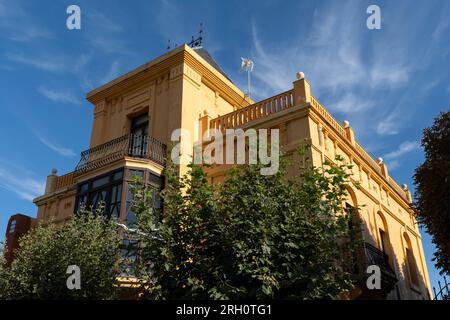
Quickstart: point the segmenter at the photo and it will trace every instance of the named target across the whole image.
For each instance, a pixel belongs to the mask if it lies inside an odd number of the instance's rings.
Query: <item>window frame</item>
[[[74,209],[74,214],[78,214],[81,204],[80,199],[86,196],[85,206],[88,208],[94,205],[93,201],[95,196],[101,191],[106,191],[106,196],[104,200],[105,204],[104,215],[111,219],[112,214],[112,210],[111,205],[114,204],[117,206],[118,210],[116,218],[120,220],[120,213],[121,209],[122,199],[124,180],[124,168],[118,168],[120,169],[113,170],[107,173],[103,174],[82,182],[78,184],[77,189],[76,199]],[[95,182],[105,178],[106,177],[108,178],[106,183],[99,186],[93,187]],[[116,186],[120,191],[116,193],[115,199],[112,199],[113,191]],[[121,178],[115,179],[115,175],[121,171],[122,174]],[[83,188],[87,185],[86,189]],[[113,202],[112,200],[117,200]]]
[[[124,186],[123,191],[125,194],[125,202],[124,215],[123,220],[125,224],[129,223],[127,220],[128,216],[131,211],[130,202],[128,195],[130,191],[129,187],[132,180],[132,172],[137,171],[143,173],[140,176],[143,180],[146,189],[150,188],[158,192],[157,196],[159,197],[160,195],[159,193],[164,189],[165,185],[165,176],[154,171],[149,169],[136,167],[126,167],[124,178]],[[150,179],[152,176],[160,179],[160,184],[159,189],[156,184],[152,183]],[[159,198],[159,206],[156,209],[160,210],[162,214],[164,207],[163,198]],[[154,205],[156,201],[156,196],[151,200],[153,201],[152,205]]]
[[[408,273],[410,286],[414,290],[420,292],[420,288],[421,276],[414,251],[409,236],[404,232],[403,237],[405,242],[404,247],[405,261]]]
[[[9,230],[9,234],[13,234],[14,233],[16,229],[17,221],[16,219],[12,220],[10,223]]]
[[[147,112],[134,117],[129,120],[131,120],[130,133],[130,143],[129,148],[130,152],[133,157],[144,158],[147,156],[148,150],[148,141],[149,133],[150,117]]]

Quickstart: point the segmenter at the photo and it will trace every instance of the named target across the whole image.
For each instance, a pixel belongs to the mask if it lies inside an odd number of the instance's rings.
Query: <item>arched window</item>
[[[418,271],[414,254],[410,239],[406,232],[405,231],[403,235],[405,242],[405,261],[409,275],[410,280],[412,285],[419,286],[419,280]]]
[[[357,199],[356,195],[354,191],[350,186],[346,185],[345,188],[348,194],[347,196],[346,203],[349,207],[350,206],[354,208],[357,208],[358,206]]]
[[[393,262],[391,256],[391,248],[389,236],[388,227],[385,219],[382,213],[381,212],[377,212],[376,217],[376,223],[378,239],[378,244],[379,248],[387,257],[388,261],[392,268]]]
[[[346,186],[346,191],[347,189],[348,194],[347,198],[344,203],[344,208],[345,214],[351,217],[348,222],[348,227],[350,234],[351,238],[354,238],[355,232],[361,231],[361,227],[359,218],[358,209],[357,199],[355,193],[351,187],[350,186]]]
[[[348,193],[347,198],[343,202],[344,215],[348,218],[347,222],[348,232],[348,237],[351,242],[355,241],[360,241],[363,236],[361,231],[361,223],[358,212],[358,207],[356,196],[354,192],[350,186],[345,186]],[[359,267],[360,269],[358,253],[354,252],[345,251],[343,254],[343,261],[346,261],[346,268],[348,268],[348,271],[354,273],[358,273]]]
[[[359,220],[357,199],[355,193],[351,187],[349,186],[345,186],[346,190],[347,190],[348,194],[347,198],[344,203],[344,209],[345,213],[351,217],[353,218],[349,220],[349,231],[353,232],[354,231],[356,226],[359,230],[360,228],[360,222]]]

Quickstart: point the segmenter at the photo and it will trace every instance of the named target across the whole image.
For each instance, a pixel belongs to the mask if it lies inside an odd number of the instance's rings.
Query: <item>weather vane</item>
[[[169,38],[168,43],[166,48],[168,52],[169,51],[177,47],[179,45],[176,43],[175,42],[172,46],[171,41]]]
[[[197,38],[195,40],[193,35],[191,41],[188,44],[191,48],[202,47],[203,33],[203,23],[200,23],[199,34]]]
[[[191,37],[191,41],[187,44],[192,48],[195,48],[202,47],[203,35],[203,23],[200,23],[199,32],[198,37],[194,39],[194,36]],[[169,51],[177,47],[178,46],[175,42],[172,46],[171,40],[169,38],[167,45],[166,50]]]
[[[241,63],[241,70],[247,72],[247,92],[246,96],[250,98],[250,75],[253,70],[254,64],[254,62],[248,58],[245,58],[241,57],[242,62]]]

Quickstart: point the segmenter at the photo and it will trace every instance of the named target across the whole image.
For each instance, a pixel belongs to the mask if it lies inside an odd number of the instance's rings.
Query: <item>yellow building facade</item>
[[[368,291],[364,285],[357,286],[348,298],[430,299],[430,286],[420,233],[411,208],[411,195],[406,186],[401,187],[389,176],[388,169],[382,161],[375,161],[356,141],[349,123],[339,124],[311,93],[311,88],[303,74],[299,73],[290,90],[258,102],[252,101],[227,77],[205,49],[183,45],[88,93],[87,98],[93,105],[93,122],[89,149],[82,152],[81,158],[74,171],[60,176],[54,170],[47,178],[45,194],[33,200],[38,208],[37,220],[45,222],[63,223],[74,215],[81,203],[94,204],[104,200],[106,204],[106,213],[125,223],[135,218],[129,215],[129,197],[128,186],[131,175],[140,174],[149,186],[160,189],[164,186],[163,170],[166,162],[166,153],[175,129],[184,129],[192,134],[180,139],[187,139],[187,145],[193,145],[207,129],[225,130],[233,128],[278,129],[280,134],[280,149],[285,156],[297,160],[296,150],[301,143],[310,145],[309,156],[315,166],[322,166],[325,160],[334,161],[336,155],[341,155],[347,163],[353,164],[352,183],[348,185],[349,197],[345,203],[347,207],[358,208],[363,230],[365,265],[376,264],[381,266],[384,290],[381,294]],[[229,165],[220,165],[207,169],[210,182],[220,182]],[[182,152],[191,156],[194,150],[184,148]],[[295,175],[297,169],[293,165],[289,174]],[[185,172],[187,166],[181,165],[180,174]]]

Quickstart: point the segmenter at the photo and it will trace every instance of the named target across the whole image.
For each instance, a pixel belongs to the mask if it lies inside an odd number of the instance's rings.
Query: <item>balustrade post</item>
[[[355,140],[354,133],[351,127],[350,126],[349,122],[346,119],[343,124],[345,135],[346,137],[352,145],[355,145]]]
[[[56,182],[58,178],[57,173],[57,171],[54,167],[51,171],[51,174],[47,176],[45,191],[45,195],[51,194],[51,193],[55,191],[56,183]]]
[[[305,76],[303,72],[299,72],[298,74],[297,72],[297,80],[293,82],[294,90],[293,88],[294,100],[294,104],[295,106],[302,105],[306,103],[311,103],[311,90],[309,82],[305,79]]]

